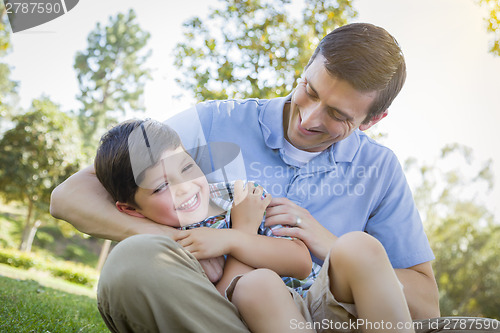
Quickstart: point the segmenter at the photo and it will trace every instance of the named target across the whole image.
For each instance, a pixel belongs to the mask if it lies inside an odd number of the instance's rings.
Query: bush
[[[8,249],[0,249],[0,262],[11,266],[19,268],[28,269],[35,266],[34,256],[20,251]]]
[[[89,287],[93,287],[97,281],[98,277],[97,271],[92,268],[70,262],[56,261],[52,260],[49,258],[43,258],[34,254],[30,254],[12,249],[4,249],[0,248],[0,263],[6,264],[15,267],[25,269],[33,268],[40,271],[46,271],[55,277],[58,277],[70,282],[82,285]]]
[[[61,278],[68,281],[90,287],[93,287],[97,281],[97,274],[94,270],[70,263],[63,264],[59,264],[52,266],[48,266],[47,269],[53,276]]]

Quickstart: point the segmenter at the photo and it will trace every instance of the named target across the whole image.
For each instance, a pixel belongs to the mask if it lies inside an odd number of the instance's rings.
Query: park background
[[[249,16],[258,1],[187,1],[180,4],[166,1],[82,0],[68,13],[46,24],[7,36],[2,42],[10,47],[2,48],[0,80],[1,105],[0,134],[1,145],[0,194],[3,202],[0,207],[0,256],[9,267],[2,265],[0,275],[38,280],[37,284],[20,287],[26,291],[43,289],[40,284],[92,296],[98,274],[95,269],[103,241],[81,235],[66,223],[54,220],[46,214],[48,207],[47,193],[68,174],[90,162],[95,141],[78,140],[78,132],[87,133],[86,138],[94,137],[115,122],[131,116],[148,117],[163,120],[193,105],[199,100],[225,95],[205,91],[194,81],[207,78],[194,76],[187,60],[203,48],[220,54],[221,44],[202,43],[200,49],[190,49],[204,34],[199,30],[191,30],[182,24],[196,15],[205,23],[212,7],[220,9],[222,13],[232,6],[233,16],[242,10]],[[328,16],[328,12],[311,14],[337,22],[368,22],[384,27],[395,36],[402,48],[407,61],[408,77],[404,88],[391,107],[389,116],[377,125],[371,134],[394,151],[404,166],[437,259],[434,266],[441,292],[442,315],[460,315],[500,317],[500,265],[497,259],[499,254],[500,176],[500,133],[496,128],[500,122],[500,54],[491,48],[498,35],[488,31],[487,18],[498,13],[499,1],[449,0],[398,0],[310,1],[294,0],[284,6],[270,0],[260,2],[275,11],[276,18],[286,10],[285,20],[301,20],[305,3],[329,5],[343,15]],[[102,29],[121,13],[128,17],[130,8],[136,16],[133,22],[151,37],[135,39],[139,56],[134,72],[143,86],[126,83],[126,89],[137,88],[137,97],[132,93],[120,100],[108,102],[112,108],[91,114],[80,109],[99,108],[90,90],[104,86],[102,80],[93,82],[76,54],[84,54],[91,42],[86,39],[99,21]],[[34,146],[34,156],[51,157],[53,173],[47,171],[35,177],[25,173],[43,171],[42,162],[23,154],[15,155],[16,143],[36,132],[45,133]],[[252,97],[269,97],[287,94],[294,82],[286,75],[275,80],[284,84],[256,95],[254,88]],[[303,54],[276,44],[269,58],[299,58]],[[10,164],[24,180],[44,188],[30,190],[6,170]],[[96,131],[89,134],[92,126],[82,124],[81,119],[103,116]],[[18,313],[2,302],[1,311],[13,324]],[[53,282],[53,275],[90,287],[90,291],[61,282]],[[261,75],[250,78],[262,82],[276,77],[263,70]],[[28,125],[35,122],[44,123],[50,117],[58,118],[35,130]],[[210,59],[198,57],[198,71],[204,69]],[[27,225],[26,218],[34,195],[37,199]],[[210,38],[220,37],[220,30],[205,33]],[[308,47],[317,42],[309,29]],[[240,87],[241,82],[232,77],[226,81]],[[236,94],[223,86],[228,96],[245,97]],[[25,273],[13,270],[12,266],[24,267]],[[48,325],[62,325],[56,317]],[[112,111],[125,104],[124,113]],[[34,307],[25,311],[37,314],[38,308]],[[211,81],[206,87],[221,88]],[[48,145],[58,151],[53,157]],[[210,68],[221,77],[227,74]],[[64,138],[58,148],[57,136]],[[31,164],[29,168],[19,167],[23,163]],[[277,42],[261,39],[262,44]],[[257,15],[256,22],[266,19]],[[192,29],[200,26],[191,21]],[[87,331],[99,330],[97,325]],[[143,113],[131,112],[143,108]],[[214,22],[209,28],[218,29]],[[232,50],[228,57],[236,57]],[[95,71],[96,61],[90,66]],[[34,239],[29,241],[30,230]]]

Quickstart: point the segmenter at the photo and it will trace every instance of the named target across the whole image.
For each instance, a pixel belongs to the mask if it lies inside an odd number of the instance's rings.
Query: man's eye
[[[164,182],[158,186],[153,192],[153,194],[157,193],[168,187],[168,183],[166,182]]]
[[[334,111],[331,111],[330,114],[330,116],[334,119],[338,121],[343,122],[347,120],[346,117]]]
[[[305,89],[306,94],[310,97],[316,99],[317,97],[317,96],[314,92],[314,91],[310,89],[309,85],[307,85]]]

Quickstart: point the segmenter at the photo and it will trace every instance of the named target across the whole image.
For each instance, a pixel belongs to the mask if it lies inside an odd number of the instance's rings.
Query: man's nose
[[[301,126],[306,129],[314,129],[320,127],[321,123],[321,105],[318,103],[313,103],[303,110],[301,114],[302,122],[301,121]]]

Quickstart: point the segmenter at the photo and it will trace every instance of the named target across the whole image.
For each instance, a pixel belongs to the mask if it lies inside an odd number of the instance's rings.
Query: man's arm
[[[172,236],[175,230],[169,227],[155,223],[147,219],[134,217],[121,213],[117,210],[110,196],[97,179],[93,166],[89,166],[73,175],[57,187],[52,192],[50,207],[50,214],[56,218],[64,220],[70,223],[80,231],[96,237],[120,241],[130,236],[137,234],[164,234]]]
[[[413,320],[440,317],[438,288],[431,265],[431,262],[426,262],[406,269],[395,269],[398,278],[405,288],[403,289],[408,305]]]

